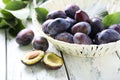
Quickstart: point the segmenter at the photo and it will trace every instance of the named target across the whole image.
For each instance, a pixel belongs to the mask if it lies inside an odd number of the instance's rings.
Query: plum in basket
[[[87,13],[82,10],[78,10],[79,11],[76,11],[75,15],[75,19],[77,22],[86,21],[84,22],[89,22],[89,17]]]
[[[112,25],[108,28],[116,30],[119,34],[120,32],[120,24],[114,24]]]
[[[62,32],[64,33],[61,33],[55,36],[55,39],[66,42],[73,43],[73,35],[67,32]]]
[[[91,26],[91,31],[90,36],[92,39],[96,37],[94,36],[99,32],[101,32],[104,28],[104,26],[101,19],[95,17],[93,18],[92,18],[90,22]]]
[[[79,32],[78,32],[75,34],[74,35],[73,39],[74,43],[79,44],[92,44],[92,41],[89,37],[89,36],[83,33]]]
[[[45,21],[42,25],[42,29],[44,33],[48,34],[48,24],[52,21],[54,20],[51,19],[49,19]]]
[[[120,34],[116,31],[112,29],[106,29],[100,32],[96,35],[96,43],[98,44],[102,44],[112,42],[116,42],[114,41],[120,40]]]
[[[70,27],[70,23],[66,20],[62,18],[57,18],[55,19],[51,22],[48,24],[48,33],[51,35],[49,36],[54,36],[60,33],[65,31]]]
[[[85,22],[79,22],[75,24],[71,29],[72,33],[74,34],[78,32],[81,32],[86,34],[90,34],[91,30],[91,25],[89,23]]]
[[[65,13],[66,12],[64,12],[60,10],[54,10],[56,11],[52,11],[48,13],[47,18],[48,19],[49,19],[62,18],[66,18],[67,17]]]
[[[76,11],[80,10],[79,6],[78,6],[74,4],[66,6],[65,11],[66,15],[71,18],[74,19],[74,18]]]

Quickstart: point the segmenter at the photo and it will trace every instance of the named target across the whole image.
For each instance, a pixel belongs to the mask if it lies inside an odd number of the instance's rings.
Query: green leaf
[[[12,0],[2,0],[4,4],[6,4]]]
[[[21,20],[19,19],[18,18],[18,23],[15,27],[14,25],[14,28],[10,28],[9,30],[9,34],[14,37],[18,34],[18,32],[25,28],[25,26],[23,25]]]
[[[0,11],[4,18],[7,19],[15,19],[16,18],[13,14],[6,10],[2,9]]]
[[[120,12],[115,12],[117,13],[110,14],[104,17],[102,23],[103,21],[103,23],[106,28],[113,24],[120,24]]]
[[[0,29],[8,28],[9,26],[9,25],[6,21],[5,19],[1,18],[0,19]]]
[[[37,18],[40,23],[43,23],[46,19],[47,13],[48,15],[48,10],[44,8],[40,7],[39,8],[35,8],[35,10],[37,14]]]
[[[26,7],[27,4],[22,1],[12,1],[8,3],[7,3],[5,7],[5,9],[12,10],[18,10]]]

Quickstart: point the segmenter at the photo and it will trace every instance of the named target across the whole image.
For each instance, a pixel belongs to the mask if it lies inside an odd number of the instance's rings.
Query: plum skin
[[[56,35],[67,30],[70,26],[70,23],[66,20],[62,18],[57,18],[55,19],[51,22],[48,24],[48,31],[49,35],[54,37]]]
[[[92,44],[92,41],[89,37],[89,36],[83,33],[79,32],[78,32],[74,34],[73,40],[75,44]]]
[[[86,21],[84,22],[89,22],[89,17],[87,13],[82,10],[78,10],[79,11],[76,11],[75,15],[75,19],[77,22]]]
[[[61,33],[55,36],[55,39],[66,42],[73,43],[73,35],[67,32],[62,32],[64,33]]]
[[[101,20],[102,19],[100,19],[96,17],[90,19],[91,28],[91,32],[89,36],[93,39],[95,38],[95,36],[97,33],[102,31],[103,29],[104,31],[104,26]]]
[[[72,33],[74,34],[78,32],[81,32],[87,34],[87,35],[90,34],[91,30],[91,25],[89,23],[85,22],[79,22],[74,25],[73,26],[71,29]]]
[[[106,29],[96,34],[96,36],[95,40],[96,44],[103,44],[111,42],[114,42],[120,40],[120,34],[116,31],[112,29]]]
[[[49,45],[49,44],[46,38],[41,36],[37,36],[37,38],[36,36],[32,43],[34,49],[39,50],[46,51],[48,49]]]
[[[76,11],[80,10],[79,6],[78,6],[74,4],[66,6],[65,11],[66,15],[71,18],[74,19],[74,18]]]
[[[30,29],[25,29],[21,30],[17,35],[16,38],[16,42],[20,45],[25,46],[23,45],[27,45],[31,43],[34,37],[34,32]]]
[[[49,19],[62,18],[66,18],[67,17],[64,11],[58,10],[53,11],[49,12],[46,18]]]
[[[110,26],[109,29],[113,29],[116,30],[120,35],[120,24],[114,24]]]

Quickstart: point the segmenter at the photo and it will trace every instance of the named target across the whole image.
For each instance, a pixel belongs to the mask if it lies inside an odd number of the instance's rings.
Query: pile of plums
[[[56,10],[48,13],[46,17],[46,21],[43,23],[42,28],[43,32],[49,35],[55,39],[66,42],[78,44],[102,44],[112,42],[116,42],[114,41],[120,40],[120,24],[116,24],[112,25],[106,29],[103,24],[101,19],[96,17],[90,18],[88,14],[84,11],[80,9],[78,5],[73,4],[71,5],[66,6],[65,10],[64,11],[60,10]]]

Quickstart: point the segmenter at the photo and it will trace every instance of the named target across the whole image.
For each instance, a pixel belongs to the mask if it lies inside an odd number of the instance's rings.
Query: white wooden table
[[[9,35],[6,30],[0,30],[0,80],[120,80],[120,56],[115,53],[107,55],[102,57],[92,58],[85,58],[77,57],[73,56],[58,52],[51,43],[47,51],[53,51],[62,57],[64,61],[64,64],[60,69],[56,70],[50,70],[46,68],[45,67],[43,64],[39,63],[33,66],[27,66],[21,63],[20,58],[27,52],[32,50],[32,45],[24,46],[22,47],[18,45],[13,37],[9,36]],[[29,22],[27,26],[32,29],[36,32],[33,28],[33,25],[30,23]]]
[[[32,46],[30,45],[21,47],[16,43],[15,38],[13,38],[5,31],[7,30],[0,30],[0,51],[1,49],[0,56],[0,80],[120,80],[120,59],[118,55],[115,54],[117,53],[110,54],[102,57],[92,58],[85,58],[77,57],[62,53],[60,55],[59,53],[54,47],[52,44],[49,47],[48,51],[53,51],[59,55],[64,59],[65,63],[60,69],[56,70],[50,70],[46,68],[45,67],[44,65],[40,63],[33,66],[25,66],[25,65],[21,63],[20,58],[27,52],[32,50]],[[29,28],[33,28],[32,24],[28,24]]]

